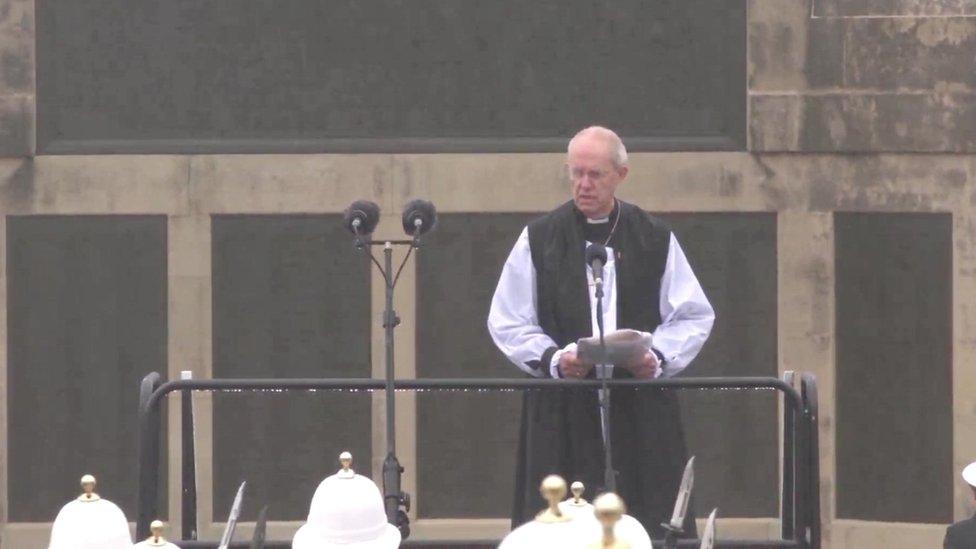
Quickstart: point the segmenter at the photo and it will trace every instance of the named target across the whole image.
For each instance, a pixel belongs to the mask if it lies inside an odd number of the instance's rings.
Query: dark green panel
[[[164,216],[39,216],[7,218],[8,317],[9,513],[10,522],[51,522],[62,505],[80,493],[78,481],[85,472],[96,475],[99,493],[118,504],[132,521],[135,517],[138,387],[143,376],[152,371],[167,372],[167,228]],[[165,484],[165,465],[161,473]]]
[[[716,320],[709,339],[697,359],[683,372],[682,376],[777,376],[777,290],[776,215],[767,213],[691,213],[662,215],[672,227],[716,313]],[[682,391],[681,398],[689,455],[696,455],[695,507],[700,518],[717,506],[724,517],[769,517],[778,515],[779,464],[777,407],[775,393],[754,391],[717,392],[713,391]]]
[[[615,127],[634,149],[745,149],[746,0],[587,0],[569,5],[560,0],[409,0],[336,0],[201,2],[194,0],[142,3],[119,0],[51,0],[37,3],[38,146],[43,152],[119,152],[414,151],[562,150],[571,132],[594,123]]]
[[[418,255],[417,343],[418,377],[505,377],[521,378],[525,375],[498,351],[488,334],[486,322],[492,296],[505,260],[522,228],[533,214],[447,214],[440,216],[439,223]],[[514,491],[514,471],[521,403],[520,393],[428,393],[419,395],[417,425],[418,501],[420,517],[510,517]]]
[[[354,249],[338,215],[213,216],[212,231],[213,291],[213,376],[221,378],[317,378],[370,377],[370,276],[368,259]],[[254,518],[262,505],[270,505],[268,519],[305,520],[313,491],[321,479],[338,469],[337,455],[346,448],[354,454],[358,472],[370,475],[371,426],[370,395],[327,392],[286,394],[221,394],[214,397],[214,515],[225,517],[240,481],[247,480],[249,502],[242,516]]]
[[[835,215],[836,281],[836,409],[837,513],[839,518],[897,522],[948,523],[953,518],[952,363],[952,214],[901,214],[839,213]]]

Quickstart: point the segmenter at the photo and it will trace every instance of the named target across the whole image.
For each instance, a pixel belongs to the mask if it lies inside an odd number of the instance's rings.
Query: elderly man
[[[970,549],[976,546],[976,517],[972,517],[948,526],[944,540],[944,549]],[[973,492],[974,498],[976,498],[976,461],[965,467],[962,473],[963,479]]]
[[[628,175],[627,152],[621,140],[612,130],[592,126],[579,132],[568,144],[567,169],[572,185],[572,200],[530,223],[520,234],[504,266],[492,303],[487,326],[496,345],[518,367],[533,377],[579,379],[596,377],[597,370],[613,377],[653,378],[675,376],[693,360],[709,335],[715,315],[675,237],[664,223],[633,205],[615,198],[615,192]],[[628,502],[631,512],[649,532],[662,535],[660,524],[668,519],[687,455],[677,401],[672,391],[614,391],[610,431],[618,493]],[[525,392],[518,454],[513,527],[532,519],[538,497],[535,488],[543,477],[553,473],[597,487],[603,486],[603,437],[597,395],[591,390]],[[607,334],[621,328],[642,331],[653,343],[646,353],[629,363],[596,368],[577,357],[576,340],[597,334],[593,275],[583,256],[589,243],[606,245],[608,257],[604,270],[603,322]],[[690,512],[685,531],[695,532]]]

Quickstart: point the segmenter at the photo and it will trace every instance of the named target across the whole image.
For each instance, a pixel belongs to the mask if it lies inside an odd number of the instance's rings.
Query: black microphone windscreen
[[[361,235],[371,234],[378,224],[380,216],[380,209],[378,205],[372,201],[362,200],[357,200],[350,205],[344,212],[344,225],[346,229],[355,234],[357,233]],[[354,226],[354,221],[358,219],[360,223],[357,230]]]
[[[604,266],[607,260],[607,251],[604,245],[597,243],[589,245],[586,249],[585,254],[585,260],[587,265],[592,265],[594,260],[599,259]]]
[[[419,236],[428,232],[435,226],[437,219],[436,210],[432,202],[416,199],[408,203],[405,208],[402,219],[403,229],[408,235],[415,236]]]

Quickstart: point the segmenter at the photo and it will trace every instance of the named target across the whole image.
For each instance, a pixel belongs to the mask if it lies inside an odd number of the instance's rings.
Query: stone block
[[[0,93],[32,93],[34,85],[34,24],[33,1],[17,0],[0,0]]]
[[[807,58],[807,32],[809,16],[809,6],[806,1],[750,0],[748,6],[747,38],[748,42],[748,86],[750,90],[797,90],[806,88],[806,80],[803,72],[805,59]]]
[[[976,83],[976,71],[972,71],[972,61],[976,54],[976,18],[951,17],[947,18],[898,18],[830,20],[826,19],[817,20],[813,26],[830,28],[843,27],[843,87],[848,88],[883,90],[970,90]],[[818,49],[815,58],[820,59],[823,52]]]
[[[33,95],[21,94],[13,94],[9,95],[0,95],[0,157],[33,156],[35,148],[35,103]]]
[[[767,152],[782,151],[826,152],[970,152],[976,150],[976,94],[969,92],[887,93],[780,96],[751,96],[750,150]]]
[[[794,151],[799,150],[799,139],[803,124],[802,113],[802,107],[806,99],[799,95],[751,95],[750,99],[749,132],[749,151]]]
[[[815,17],[844,17],[920,15],[929,16],[966,15],[976,14],[976,0],[814,0],[813,13]]]

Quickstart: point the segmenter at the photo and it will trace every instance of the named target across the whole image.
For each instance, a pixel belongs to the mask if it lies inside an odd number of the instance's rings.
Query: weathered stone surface
[[[24,93],[33,91],[34,81],[34,28],[33,1],[19,0],[0,0],[0,93]]]
[[[770,152],[780,151],[835,152],[966,152],[976,150],[976,94],[968,92],[887,94],[883,93],[779,96],[751,96],[750,150]],[[794,132],[798,132],[798,139],[794,138]]]
[[[192,181],[190,202],[192,210],[219,213],[339,212],[359,198],[377,201],[384,211],[392,211],[394,205],[388,202],[387,190],[390,186],[390,155],[224,155],[191,157],[188,176]]]
[[[114,156],[42,156],[23,162],[9,161],[8,166],[18,166],[12,171],[0,170],[0,214],[22,215],[41,214],[57,215],[88,214],[181,214],[187,211],[189,186],[187,180],[189,159],[184,157],[118,155]]]
[[[804,73],[804,64],[807,57],[807,32],[809,16],[809,5],[806,1],[750,0],[748,6],[748,84],[750,91],[781,90],[797,90],[806,88],[806,81]]]
[[[888,90],[919,89],[949,91],[969,90],[976,85],[976,71],[972,70],[972,62],[976,54],[976,18],[938,18],[832,19],[815,20],[813,28],[830,28],[843,27],[843,87]],[[817,50],[814,59],[821,59],[823,53],[831,53],[829,49]]]
[[[976,88],[976,71],[970,70],[976,54],[976,18],[958,16],[976,12],[976,0],[948,2],[911,1],[817,0],[811,17],[809,2],[775,3],[769,0],[753,0],[749,6],[749,60],[750,110],[748,130],[749,151],[910,152],[976,152],[976,109],[973,98]]]
[[[799,140],[802,127],[802,106],[804,102],[804,97],[797,95],[754,95],[750,97],[749,135],[749,150],[756,151],[792,151],[799,150]]]
[[[29,156],[33,155],[35,138],[35,104],[33,95],[21,94],[13,95],[0,95],[0,157]]]
[[[808,89],[835,89],[844,86],[844,77],[848,63],[845,56],[848,40],[850,20],[828,19],[807,19],[806,23],[809,27],[807,33],[807,49],[808,55],[804,62],[804,71]]]
[[[820,17],[891,16],[922,15],[928,16],[963,15],[976,14],[976,0],[814,0],[814,15]]]

